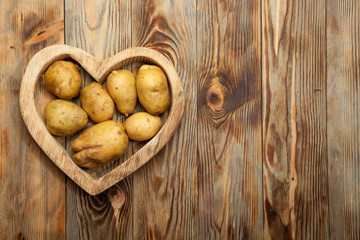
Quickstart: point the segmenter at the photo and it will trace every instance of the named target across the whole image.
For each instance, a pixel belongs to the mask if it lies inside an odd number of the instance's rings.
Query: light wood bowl
[[[151,49],[139,47],[130,48],[121,52],[110,58],[103,61],[98,60],[84,51],[80,49],[66,45],[53,45],[38,52],[29,62],[22,80],[20,92],[20,108],[23,119],[30,133],[34,139],[46,154],[64,173],[89,194],[94,195],[98,194],[120,181],[138,169],[158,153],[171,138],[181,119],[184,109],[184,96],[182,84],[174,67],[170,61],[163,55]],[[114,70],[135,62],[146,62],[155,64],[161,67],[167,76],[171,92],[171,105],[168,117],[160,131],[136,153],[118,166],[101,177],[94,176],[76,165],[62,145],[49,133],[45,125],[45,122],[39,109],[41,98],[45,98],[44,92],[40,92],[38,86],[41,76],[50,64],[57,60],[72,58],[83,67],[97,82],[102,83],[106,80],[107,75]]]

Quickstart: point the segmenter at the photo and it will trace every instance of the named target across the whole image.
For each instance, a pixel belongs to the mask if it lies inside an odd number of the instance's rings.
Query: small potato
[[[137,97],[135,82],[135,77],[130,71],[126,70],[117,70],[119,71],[114,71],[108,76],[107,81],[107,88],[110,95],[113,99],[119,112],[127,116],[133,112],[136,105]]]
[[[119,121],[110,120],[95,125],[83,132],[78,138],[73,141],[71,146],[73,153],[73,160],[78,166],[91,169],[96,168],[113,160],[114,160],[124,154],[127,148],[128,144],[128,137],[125,131],[124,125]]]
[[[87,113],[92,120],[97,123],[112,119],[115,111],[115,107],[114,103],[112,99],[105,88],[101,84],[94,82],[87,86],[82,89],[80,95],[80,100],[82,107]]]
[[[144,112],[138,112],[140,113],[136,113],[130,117],[125,121],[125,128],[128,135],[131,140],[138,141],[143,141],[147,140],[151,138],[160,130],[162,126],[162,122],[160,117],[151,115],[151,114]]]
[[[170,96],[167,79],[162,69],[157,66],[153,65],[142,65],[139,70],[136,80],[137,95],[138,93],[139,100],[142,105],[150,114],[157,115],[162,113],[168,108],[170,101]]]
[[[80,89],[82,85],[82,80],[77,68],[72,62],[66,61],[57,61],[52,63],[46,71],[43,77],[43,82],[46,89],[58,97],[64,99],[70,99],[78,96]]]
[[[45,118],[48,131],[52,134],[58,136],[67,136],[75,133],[85,127],[88,121],[88,117],[85,111],[75,104],[69,101],[58,99],[56,99],[47,104],[45,108]]]

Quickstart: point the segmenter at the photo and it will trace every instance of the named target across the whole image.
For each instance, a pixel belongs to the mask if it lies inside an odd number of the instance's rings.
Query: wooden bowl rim
[[[95,195],[102,192],[137,170],[161,150],[170,139],[181,120],[184,110],[184,97],[183,86],[174,66],[165,56],[154,50],[143,47],[135,47],[126,49],[107,59],[102,61],[97,59],[81,49],[67,45],[59,44],[47,47],[35,54],[29,62],[22,79],[20,90],[20,110],[24,121],[31,135],[40,147],[51,160],[71,179],[83,189],[91,195]],[[167,119],[160,131],[147,143],[133,155],[111,171],[98,178],[89,174],[74,163],[65,149],[55,139],[47,130],[43,120],[37,110],[35,98],[36,90],[36,85],[44,71],[52,62],[66,58],[71,58],[80,64],[94,79],[100,83],[104,82],[107,76],[111,71],[134,62],[145,61],[155,64],[162,68],[167,76],[170,87],[172,97],[170,111]]]

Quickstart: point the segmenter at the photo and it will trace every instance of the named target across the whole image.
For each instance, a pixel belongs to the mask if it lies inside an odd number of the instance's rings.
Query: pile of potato
[[[107,89],[97,82],[93,82],[81,89],[82,81],[76,65],[69,61],[57,61],[49,66],[43,77],[43,82],[47,90],[59,98],[48,103],[45,108],[45,118],[48,131],[52,134],[58,136],[68,136],[82,130],[88,124],[88,117],[97,124],[86,130],[76,139],[72,142],[73,160],[78,166],[91,169],[96,168],[113,160],[124,154],[127,148],[129,139],[136,141],[143,141],[151,139],[160,129],[162,125],[161,119],[158,115],[166,111],[170,103],[170,96],[167,79],[162,69],[154,65],[141,65],[136,78],[129,70],[115,70],[108,75],[106,85]],[[116,112],[115,107],[121,113],[128,117],[125,122],[111,120]],[[132,115],[136,105],[138,99],[147,112],[139,112]],[[68,100],[80,95],[81,107]]]

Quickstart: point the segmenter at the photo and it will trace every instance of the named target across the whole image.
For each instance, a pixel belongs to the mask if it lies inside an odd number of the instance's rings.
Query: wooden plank
[[[66,189],[67,193],[66,200],[66,239],[130,239],[132,235],[132,177],[130,176],[112,187],[108,190],[94,197],[89,195],[78,187],[74,182],[68,180]],[[82,0],[83,1],[69,0],[65,0],[65,42],[70,45],[81,48],[99,59],[105,59],[131,46],[131,0],[104,1]],[[93,174],[101,175],[116,166],[119,162],[114,162],[96,170]],[[83,71],[81,72],[84,79],[84,86],[93,81],[89,74]],[[67,138],[66,144],[68,152],[71,153],[71,143],[79,134]],[[118,161],[121,161],[132,155],[132,146],[130,145],[126,155]],[[123,120],[119,113],[115,118]]]
[[[325,239],[329,238],[328,229],[327,162],[326,133],[326,33],[324,27],[326,23],[325,0],[314,1],[310,0],[300,1],[289,1],[265,0],[263,5],[262,28],[262,60],[263,112],[263,142],[264,202],[264,230],[266,239],[301,239],[314,238]]]
[[[46,46],[58,43],[63,43],[64,30],[63,11],[63,0],[49,2],[44,0],[34,1],[17,1],[0,1],[0,13],[3,20],[0,24],[0,113],[0,204],[0,239],[65,239],[65,195],[64,174],[48,159],[29,134],[20,115],[19,106],[19,92],[22,75],[31,57],[38,51]]]
[[[198,118],[198,154],[199,168],[198,172],[199,184],[199,239],[263,239],[262,171],[261,116],[261,15],[261,6],[260,1],[215,1],[199,0],[197,7],[197,44]]]
[[[360,11],[360,5],[359,1],[346,0],[328,0],[327,5],[327,115],[327,125],[328,135],[327,142],[328,146],[329,196],[329,205],[330,239],[360,239],[360,83]]]
[[[173,137],[163,150],[138,171],[134,173],[133,189],[134,239],[197,239],[197,210],[198,198],[197,194],[196,121],[196,64],[196,0],[187,1],[133,0],[133,26],[132,30],[134,46],[143,46],[152,48],[162,53],[173,62],[183,83],[185,95],[185,110],[183,118]]]

